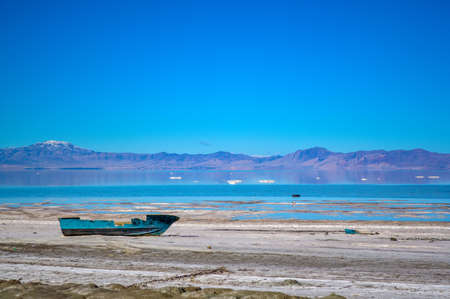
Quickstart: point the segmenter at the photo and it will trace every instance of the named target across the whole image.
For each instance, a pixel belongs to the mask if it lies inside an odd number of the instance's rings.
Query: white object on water
[[[424,179],[425,177],[421,175],[419,175],[414,177],[417,179]]]
[[[430,176],[428,176],[428,179],[440,179],[440,176],[434,175]]]
[[[367,178],[363,177],[362,179],[361,177],[361,181],[367,181]]]
[[[269,179],[262,179],[258,181],[260,183],[271,184],[275,183],[275,180]]]
[[[170,177],[169,178],[169,179],[174,180],[180,180],[183,178],[180,176],[172,176]]]
[[[227,180],[227,182],[228,184],[233,185],[237,184],[242,183],[242,180],[237,179],[235,180]]]

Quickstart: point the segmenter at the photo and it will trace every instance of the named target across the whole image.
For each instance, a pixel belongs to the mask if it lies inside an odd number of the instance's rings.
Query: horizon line
[[[279,156],[284,156],[295,153],[299,151],[304,151],[314,149],[322,149],[335,154],[345,154],[359,152],[371,152],[382,151],[386,152],[403,151],[425,151],[430,153],[443,154],[450,154],[450,153],[442,152],[431,151],[423,148],[403,149],[392,149],[394,150],[378,149],[364,150],[362,149],[354,151],[334,151],[322,146],[317,146],[309,147],[302,149],[301,148],[294,151],[283,154],[280,153],[276,154],[267,155],[251,154],[239,152],[235,152],[223,150],[219,150],[214,152],[204,153],[187,153],[189,152],[180,153],[167,151],[151,152],[137,152],[127,151],[123,152],[117,151],[100,151],[84,147],[79,146],[71,142],[66,141],[54,140],[45,140],[47,141],[37,142],[23,146],[15,146],[0,148],[0,150],[13,149],[18,148],[29,147],[35,145],[41,144],[56,145],[71,145],[78,148],[89,150],[99,153],[106,153],[129,154],[139,154],[143,155],[148,154],[164,154],[187,155],[207,155],[221,153],[227,153],[235,155],[244,155],[249,156],[253,158],[263,158]]]

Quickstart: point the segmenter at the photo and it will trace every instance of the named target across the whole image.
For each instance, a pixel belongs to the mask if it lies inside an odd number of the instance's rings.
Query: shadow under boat
[[[131,223],[117,224],[111,220],[86,220],[75,217],[59,218],[60,227],[64,236],[96,235],[121,236],[143,236],[145,235],[158,236],[162,234],[175,222],[180,218],[173,215],[164,215],[156,214],[154,215],[147,215],[145,220],[137,218],[132,218]]]

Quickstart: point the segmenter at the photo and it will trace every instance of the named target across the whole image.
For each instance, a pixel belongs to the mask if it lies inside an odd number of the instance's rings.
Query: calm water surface
[[[273,180],[275,184],[292,184],[296,185],[301,184],[450,184],[450,171],[444,171],[317,171],[313,170],[309,171],[228,171],[146,171],[132,170],[108,171],[99,169],[83,170],[59,170],[32,169],[19,171],[0,171],[0,186],[60,186],[101,185],[188,185],[196,184],[207,185],[227,184],[229,180],[239,180],[243,184],[261,184],[261,180]]]
[[[8,186],[0,187],[0,204],[9,207],[32,205],[38,203],[47,202],[52,205],[69,206],[88,210],[99,213],[106,213],[111,206],[132,209],[138,204],[154,203],[171,203],[168,208],[179,209],[184,206],[189,209],[210,209],[242,211],[242,215],[234,217],[238,219],[265,218],[284,219],[354,220],[438,221],[450,221],[450,185],[379,185],[363,184],[325,185],[321,184],[283,185],[274,184],[244,185],[191,185],[176,184],[172,185],[129,185],[87,186]],[[301,194],[301,198],[293,198],[291,194]],[[263,213],[255,215],[249,211]]]

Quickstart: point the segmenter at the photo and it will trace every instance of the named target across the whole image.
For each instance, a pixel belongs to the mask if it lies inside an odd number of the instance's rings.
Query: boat
[[[147,235],[158,236],[162,234],[175,222],[180,218],[172,215],[153,214],[155,215],[147,215],[145,220],[137,218],[132,218],[130,223],[116,223],[111,220],[88,220],[80,219],[80,217],[75,217],[59,218],[60,227],[64,236],[96,235],[123,236],[140,236]]]
[[[242,183],[242,180],[238,179],[234,179],[236,180],[227,180],[227,183],[231,185],[234,185]]]
[[[269,179],[262,179],[258,181],[259,183],[270,184],[276,183],[275,182],[275,180]]]

